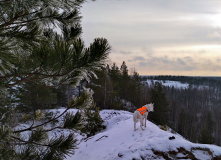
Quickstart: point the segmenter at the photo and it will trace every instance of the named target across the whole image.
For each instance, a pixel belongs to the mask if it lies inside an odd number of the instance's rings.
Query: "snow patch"
[[[207,152],[209,151],[197,150],[193,150],[192,154],[193,153],[197,159],[210,160],[212,159],[212,156]]]
[[[117,160],[140,159],[164,159],[162,154],[172,152],[174,152],[174,155],[168,154],[168,156],[184,157],[187,156],[179,152],[180,148],[185,151],[191,152],[192,148],[208,148],[214,156],[212,157],[221,155],[221,147],[215,146],[216,145],[196,144],[188,141],[181,136],[177,134],[175,134],[162,130],[157,126],[149,121],[147,121],[147,126],[143,132],[139,127],[137,131],[134,131],[133,118],[133,114],[126,111],[104,110],[99,113],[107,126],[105,130],[87,139],[82,139],[74,155],[65,159],[68,160],[78,159],[87,160]],[[209,158],[210,155],[206,153],[206,150],[195,149],[193,153],[199,159],[203,159],[199,156],[205,155],[204,156]],[[172,135],[176,139],[169,140]],[[185,158],[188,159],[188,157]]]
[[[149,85],[151,85],[153,81],[154,85],[156,83],[160,83],[164,86],[168,87],[172,87],[180,89],[185,89],[189,88],[189,84],[187,83],[182,83],[178,81],[173,81],[165,80],[167,81],[159,80],[152,80],[154,81],[150,80],[148,80],[145,82]]]

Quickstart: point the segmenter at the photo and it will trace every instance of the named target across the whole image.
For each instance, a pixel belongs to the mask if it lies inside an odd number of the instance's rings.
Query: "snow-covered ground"
[[[190,86],[189,85],[188,83],[182,83],[178,81],[173,81],[165,80],[167,81],[159,80],[153,80],[153,83],[158,83],[156,82],[160,83],[164,86],[178,88],[182,89],[186,89]],[[148,81],[144,81],[149,85],[153,84],[152,83],[152,81],[150,80],[146,80]]]
[[[173,87],[179,89],[188,89],[190,86],[188,83],[182,83],[178,81],[174,81],[166,80],[167,81],[160,80],[156,80],[150,81],[152,80],[146,80],[145,83],[149,85],[152,85],[152,83],[160,83],[164,86],[169,87]],[[210,86],[200,85],[190,85],[192,86],[190,87],[201,89],[208,89],[209,87]]]
[[[209,160],[215,157],[220,156],[221,159],[221,147],[213,145],[199,144],[192,143],[185,139],[180,135],[171,133],[167,131],[162,130],[157,126],[151,122],[147,121],[147,126],[143,132],[137,123],[137,131],[134,131],[133,124],[133,117],[132,113],[126,111],[104,110],[99,113],[107,126],[105,130],[99,133],[94,136],[87,139],[80,139],[83,137],[79,136],[79,141],[81,141],[73,156],[67,158],[66,160],[128,160],[137,159],[135,160],[148,159],[166,159],[163,157],[168,157],[172,159],[191,159],[191,157],[202,160]],[[176,138],[172,140],[168,138],[173,136]]]

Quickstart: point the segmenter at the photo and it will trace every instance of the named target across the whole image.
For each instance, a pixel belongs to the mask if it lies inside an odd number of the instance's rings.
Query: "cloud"
[[[217,58],[216,61],[216,62],[220,63],[221,62],[221,58]]]
[[[112,61],[119,63],[125,60],[131,67],[135,67],[139,70],[145,71],[145,69],[159,71],[172,71],[170,73],[182,71],[190,73],[192,71],[203,71],[201,72],[208,71],[207,73],[219,69],[221,60],[220,58],[221,26],[221,1],[202,0],[187,0],[183,1],[171,0],[114,0],[99,0],[89,3],[85,3],[82,8],[82,13],[83,17],[82,21],[83,31],[83,38],[88,45],[97,37],[106,37],[112,47]]]
[[[179,58],[177,60],[178,65],[179,64],[185,66],[186,64],[186,63],[183,59]]]
[[[217,33],[211,30],[211,17],[216,16],[218,11],[217,3],[212,2],[207,0],[203,1],[189,1],[182,2],[175,0],[168,0],[166,1],[162,0],[154,1],[150,0],[132,1],[106,1],[105,0],[92,3],[89,5],[96,4],[97,9],[92,11],[93,14],[89,14],[83,18],[83,22],[89,22],[85,25],[85,29],[89,28],[94,30],[107,37],[114,40],[114,45],[117,38],[120,45],[125,44],[131,45],[132,42],[135,46],[140,43],[145,43],[148,45],[164,45],[173,44],[206,43],[214,38],[210,36]],[[116,10],[113,12],[109,11],[111,8]],[[88,3],[88,11],[90,9]],[[92,5],[91,8],[95,8]],[[92,24],[97,24],[96,26]]]
[[[221,38],[221,28],[216,27],[218,28],[213,28],[208,34],[208,36],[209,38],[217,40],[217,39],[220,40]]]
[[[139,67],[146,68],[150,68],[156,70],[167,70],[184,71],[192,71],[198,69],[196,64],[197,64],[191,57],[187,57],[171,58],[167,56],[162,56],[164,57],[150,57],[146,59],[139,57],[134,57],[133,61],[134,60],[140,61],[139,62]],[[130,60],[129,62],[131,62]]]
[[[144,57],[140,56],[137,56],[133,57],[134,58],[127,60],[130,62],[141,61],[145,61]]]
[[[126,55],[135,54],[131,51],[128,51],[122,50],[118,52],[121,54]]]

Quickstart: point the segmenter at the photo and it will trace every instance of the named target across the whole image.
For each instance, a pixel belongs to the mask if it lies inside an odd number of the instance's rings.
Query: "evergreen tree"
[[[44,127],[57,120],[68,112],[69,109],[75,107],[80,108],[91,105],[92,92],[87,90],[79,97],[74,97],[69,104],[65,111],[54,117],[49,120],[42,122],[38,120],[42,113],[38,111],[34,112],[32,116],[33,123],[23,128],[16,128],[19,124],[20,114],[17,112],[16,105],[12,103],[11,99],[13,99],[12,90],[16,90],[19,87],[30,82],[47,86],[54,87],[60,86],[64,84],[76,86],[83,78],[88,79],[95,75],[95,71],[105,65],[105,61],[110,49],[110,47],[106,39],[102,38],[95,39],[88,48],[85,48],[84,42],[80,37],[81,29],[79,12],[80,6],[85,0],[53,0],[49,1],[45,0],[4,0],[0,2],[0,97],[1,101],[0,108],[1,113],[0,116],[0,135],[1,139],[0,146],[1,159],[30,159],[34,160],[41,159],[64,159],[66,155],[73,154],[76,147],[76,140],[73,133],[57,135],[49,138],[46,133],[55,129],[74,129],[81,120],[79,114],[67,114],[64,119],[64,123],[48,129]],[[60,30],[61,34],[57,34],[52,28]],[[11,117],[17,117],[14,119]]]
[[[113,64],[109,70],[108,72],[112,80],[112,82],[113,90],[117,93],[115,94],[119,94],[120,88],[119,90],[119,86],[120,74],[121,76],[119,68],[116,64],[117,63],[113,63]]]
[[[162,85],[159,83],[158,85],[157,83],[154,89],[152,89],[152,95],[151,93],[152,97],[151,97],[153,104],[154,102],[154,112],[152,114],[151,119],[156,123],[162,125],[168,125],[169,115],[169,110],[168,106],[169,104],[166,98],[166,94],[164,93],[162,89]]]
[[[121,73],[123,77],[123,79],[127,79],[128,77],[128,71],[127,66],[125,61],[123,61],[120,69]]]
[[[209,144],[213,144],[214,142],[214,138],[212,134],[213,130],[213,125],[214,123],[212,119],[212,115],[210,111],[207,112],[205,118],[203,115],[202,119],[202,123],[204,120],[204,127],[202,129],[198,138],[199,143]]]
[[[128,92],[127,87],[128,87],[130,76],[129,78],[128,71],[125,61],[124,60],[120,68],[121,78],[120,76],[120,81],[119,85],[120,91],[119,93],[121,98],[126,99],[128,99],[128,94],[127,94]]]
[[[67,92],[68,90],[68,85],[61,85],[63,86],[58,86],[60,87],[56,88],[56,91],[55,91],[57,95],[57,105],[63,107],[67,106],[68,102]]]
[[[206,127],[204,127],[201,131],[199,138],[198,136],[198,141],[199,143],[208,144],[213,144],[214,143],[214,139],[212,135],[210,130]]]
[[[115,64],[117,63],[113,63],[110,69],[108,66],[109,70],[109,73],[112,79],[117,81],[119,79],[120,73],[119,67]]]
[[[43,85],[31,82],[27,82],[23,84],[15,91],[19,92],[15,94],[17,101],[18,105],[16,106],[18,107],[20,111],[25,112],[35,111],[39,109],[46,109],[54,107],[57,103],[57,94],[56,94],[54,89],[50,87]]]
[[[213,122],[211,111],[208,111],[207,115],[206,116],[206,125],[210,132],[212,132],[213,131],[214,121]]]
[[[94,90],[94,99],[97,105],[100,106],[101,109],[108,108],[110,108],[109,100],[112,98],[110,97],[113,90],[112,89],[111,79],[109,78],[108,71],[106,68],[103,68],[102,70],[96,73],[98,77],[97,79],[93,79],[89,86],[91,88]]]
[[[106,128],[107,127],[103,125],[103,121],[104,122],[100,116],[99,112],[99,108],[95,106],[94,102],[93,105],[89,108],[85,108],[84,110],[85,120],[84,129],[83,127],[82,131],[87,134],[88,137],[91,136],[95,135],[97,132],[102,130]]]
[[[107,67],[100,71],[96,72],[96,75],[99,77],[96,79],[92,79],[88,86],[93,89],[94,93],[93,98],[94,96],[94,100],[101,110],[102,109],[121,109],[122,104],[120,102],[117,98],[118,94],[118,83],[117,79],[115,82],[111,77],[109,73],[113,71],[111,70],[108,65]],[[114,78],[118,79],[120,78],[115,75],[116,77]],[[114,84],[115,86],[115,91],[114,88]]]
[[[98,79],[92,79],[91,83],[89,85],[90,88],[93,88],[94,92],[94,99],[96,103],[100,108],[101,109],[105,108],[110,109],[126,109],[133,112],[136,107],[135,106],[141,106],[141,87],[142,85],[141,80],[138,73],[134,70],[130,76],[129,76],[127,67],[125,62],[123,62],[120,70],[116,64],[114,62],[110,68],[108,64],[105,70],[104,68],[103,70],[96,73],[98,77]],[[132,103],[127,103],[125,106],[125,102],[130,102]],[[127,108],[124,107],[126,106]]]
[[[132,72],[131,77],[129,88],[129,93],[128,91],[130,101],[136,106],[142,106],[141,101],[141,96],[142,98],[141,92],[142,92],[141,90],[142,86],[141,79],[138,72],[135,71],[135,68]],[[135,95],[137,96],[134,96]]]
[[[186,111],[182,108],[180,111],[179,115],[178,124],[178,133],[182,135],[185,135],[185,131],[187,131],[187,128],[189,125],[188,121],[187,123],[188,116]]]

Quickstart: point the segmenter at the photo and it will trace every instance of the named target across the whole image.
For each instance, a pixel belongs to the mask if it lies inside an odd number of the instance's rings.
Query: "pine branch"
[[[49,129],[45,129],[40,132],[48,132],[52,131],[56,129],[63,129],[63,127],[59,126],[57,126]],[[38,131],[36,130],[31,130],[34,131]]]
[[[42,132],[44,131],[43,127],[39,127],[41,128],[37,128],[37,130],[32,130],[31,134],[29,138],[29,141],[40,142],[41,142],[47,139],[48,135],[47,136],[47,132]]]
[[[11,19],[9,19],[11,20],[7,22],[0,25],[0,28],[8,26],[13,24],[13,21],[14,23],[17,19],[18,21],[18,18],[23,17],[25,12],[24,10],[20,12],[20,14],[19,12],[17,16]]]
[[[19,143],[17,144],[21,145],[34,144],[35,145],[47,147],[51,147],[51,145],[43,144],[38,143],[33,141],[27,141],[23,140],[20,138],[13,136],[11,136],[12,138],[17,140],[23,143]]]
[[[65,117],[64,116],[64,121],[63,128],[72,129],[78,127],[80,127],[79,123],[81,120],[81,115],[78,111],[74,116],[72,113],[67,113]]]
[[[55,15],[55,17],[48,15],[50,16],[46,16],[42,17],[44,16],[40,17],[40,16],[37,18],[32,19],[24,21],[25,20],[20,20],[21,22],[10,23],[10,25],[20,25],[18,26],[22,25],[20,26],[27,25],[29,23],[35,22],[39,20],[43,20],[48,18],[61,19],[60,17],[56,17]],[[1,28],[1,24],[0,26]]]
[[[67,136],[62,135],[58,138],[55,138],[50,140],[49,144],[51,147],[51,152],[62,154],[69,155],[69,154],[73,154],[73,150],[76,149],[76,143],[77,141],[72,134],[70,134]]]
[[[20,130],[13,131],[13,133],[20,133],[26,131],[30,131],[36,128],[42,127],[43,126],[58,119],[66,113],[70,108],[69,106],[67,109],[58,116],[47,121],[41,124],[35,126],[31,126],[28,128]]]
[[[92,92],[90,91],[85,90],[82,94],[82,96],[75,99],[72,99],[70,102],[68,107],[59,115],[45,122],[38,125],[34,126],[33,125],[29,127],[24,129],[18,130],[13,131],[13,133],[20,133],[26,131],[32,131],[34,129],[41,127],[58,119],[64,115],[70,108],[78,107],[86,105],[89,105],[90,102],[92,97]],[[73,122],[79,122],[81,117],[81,115],[80,114],[76,114],[74,118],[75,119],[73,119],[69,117],[68,118],[67,122],[63,124],[68,128],[71,126],[72,127],[74,126],[69,124],[70,121]]]
[[[4,76],[0,76],[0,79],[7,79],[13,77],[17,80],[13,83],[8,84],[9,88],[19,84],[30,81],[42,80],[50,78],[56,78],[63,77],[63,79],[57,84],[62,84],[69,79],[70,79],[75,76],[76,77],[79,75],[85,75],[83,74],[86,70],[87,72],[87,76],[93,75],[93,70],[94,70],[103,66],[101,65],[104,65],[103,59],[106,59],[107,55],[109,52],[110,48],[105,39],[95,39],[94,43],[91,45],[89,49],[84,49],[83,46],[82,41],[78,40],[73,43],[74,47],[74,50],[70,50],[68,54],[70,54],[74,55],[73,60],[75,63],[71,66],[67,68],[64,64],[71,63],[71,59],[64,58],[63,62],[60,66],[58,71],[53,71],[53,70],[46,74],[47,70],[45,71],[46,64],[41,64],[40,69],[39,69],[34,72],[26,73],[22,71],[23,73],[18,72],[18,73],[11,74]],[[57,48],[58,47],[62,48],[63,46],[64,45],[68,45],[70,46],[72,44],[64,44],[66,43],[60,45],[55,42],[55,49],[51,47],[53,53]],[[50,68],[54,68],[54,63],[50,67]],[[68,49],[68,46],[65,46],[65,50]],[[60,52],[62,53],[66,52],[61,50]],[[82,57],[78,56],[82,53]],[[47,55],[49,56],[53,56],[54,58],[54,55]],[[19,79],[15,78],[18,77]],[[47,63],[47,61],[44,62]]]
[[[95,75],[94,71],[103,67],[107,56],[109,52],[110,47],[105,39],[97,39],[91,44],[89,48],[85,48],[83,41],[79,37],[81,31],[80,20],[81,18],[79,10],[80,6],[85,0],[54,0],[50,1],[20,0],[0,0],[1,7],[0,14],[0,62],[0,91],[3,104],[9,111],[9,106],[14,102],[24,103],[19,98],[28,96],[30,92],[22,93],[26,88],[28,91],[33,84],[43,84],[51,87],[64,84],[75,84],[84,78],[88,80]],[[68,154],[73,154],[74,149],[76,149],[76,140],[73,134],[52,137],[50,140],[45,133],[58,129],[64,128],[71,129],[76,128],[81,120],[81,115],[77,113],[73,118],[70,114],[66,114],[69,109],[74,107],[83,108],[91,105],[92,99],[92,91],[86,90],[81,97],[75,98],[71,101],[68,107],[62,112],[43,122],[37,123],[34,122],[25,128],[19,129],[14,128],[18,125],[8,122],[4,122],[10,126],[7,130],[0,130],[1,141],[6,148],[0,148],[1,156],[5,153],[13,152],[13,157],[24,159],[62,159]],[[55,126],[48,128],[42,128],[64,116],[63,126]],[[43,32],[49,27],[60,27],[64,34],[60,35],[47,29],[47,33]],[[28,139],[23,139],[20,135],[27,131],[30,133]],[[10,113],[11,117],[18,114]],[[45,142],[47,138],[50,142]],[[34,88],[37,90],[37,86]]]

